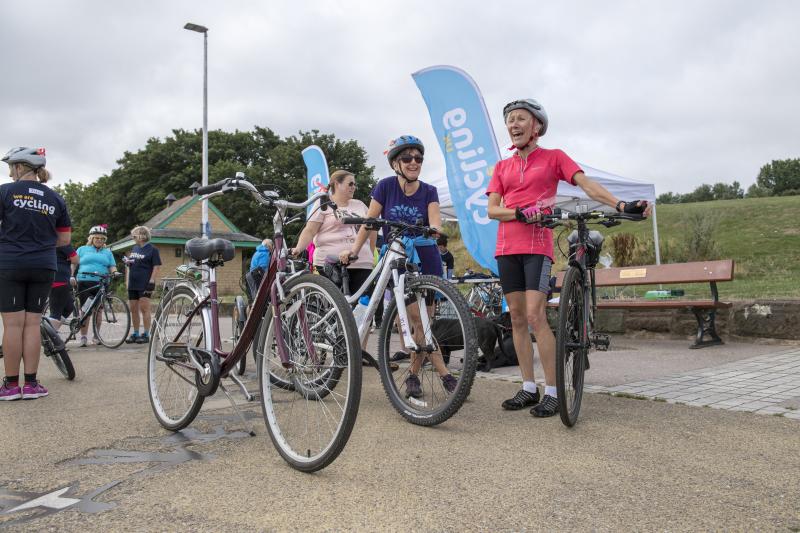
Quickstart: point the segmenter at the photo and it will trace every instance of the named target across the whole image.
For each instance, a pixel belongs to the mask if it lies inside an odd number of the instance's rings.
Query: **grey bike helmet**
[[[39,148],[17,147],[8,151],[0,161],[10,164],[22,163],[35,169],[45,166],[46,162],[45,152],[45,148]]]
[[[410,148],[416,148],[424,155],[425,150],[422,141],[414,135],[403,135],[390,141],[387,150],[383,153],[386,155],[389,162],[391,164],[397,155],[404,150]]]
[[[516,100],[509,103],[503,108],[503,112],[504,122],[511,110],[524,109],[532,113],[537,120],[542,124],[542,128],[538,135],[541,137],[546,133],[548,126],[548,117],[543,106],[534,99],[529,98],[529,99]]]

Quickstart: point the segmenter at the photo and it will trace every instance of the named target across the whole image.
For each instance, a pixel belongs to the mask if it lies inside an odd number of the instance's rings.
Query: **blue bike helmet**
[[[403,135],[390,141],[387,149],[384,153],[387,157],[389,163],[391,164],[397,155],[408,148],[416,148],[424,155],[425,150],[422,141],[414,135]]]

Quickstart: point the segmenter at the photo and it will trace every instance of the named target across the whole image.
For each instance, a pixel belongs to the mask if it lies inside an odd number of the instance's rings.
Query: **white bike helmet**
[[[16,147],[18,148],[13,148],[7,152],[1,161],[10,164],[22,163],[32,168],[37,169],[45,166],[46,162],[45,152],[46,154],[45,148],[38,148]]]
[[[511,110],[520,109],[525,109],[534,115],[534,117],[543,125],[539,134],[540,137],[546,134],[548,126],[548,117],[542,105],[538,103],[535,99],[523,99],[512,101],[504,106],[503,111],[504,122]]]

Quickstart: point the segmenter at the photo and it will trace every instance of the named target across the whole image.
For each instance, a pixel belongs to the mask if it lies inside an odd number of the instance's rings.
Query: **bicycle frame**
[[[361,343],[365,341],[369,332],[369,326],[386,289],[391,275],[394,284],[392,291],[396,301],[401,332],[406,348],[415,351],[419,349],[411,334],[407,310],[405,305],[400,305],[404,300],[406,272],[400,273],[395,261],[401,260],[405,263],[406,255],[404,246],[400,238],[396,237],[392,241],[391,245],[369,276],[356,293],[345,297],[351,305],[356,304],[377,277],[378,280],[366,311],[365,318],[359,326],[359,339]],[[433,339],[430,326],[430,318],[427,311],[427,305],[419,305],[426,345],[433,346]]]
[[[288,257],[282,233],[285,211],[289,207],[296,207],[300,205],[282,201],[276,201],[277,211],[273,219],[275,233],[273,238],[274,248],[266,274],[259,287],[250,312],[244,324],[241,335],[232,350],[228,352],[222,350],[219,322],[219,305],[216,276],[216,266],[210,261],[208,265],[208,283],[189,283],[200,299],[184,322],[176,337],[180,337],[196,315],[202,312],[205,316],[205,326],[204,335],[211,340],[211,349],[220,359],[220,376],[226,377],[242,357],[246,357],[247,352],[257,332],[268,305],[272,302],[276,337],[278,352],[284,367],[289,369],[292,365],[280,323],[280,302],[284,299],[283,283],[301,272],[287,277],[285,273]],[[303,332],[312,360],[316,360],[316,355],[307,323],[303,321],[304,325]],[[204,372],[201,364],[192,357],[192,361],[197,370]],[[308,205],[323,195],[317,194],[304,203]],[[211,193],[208,197],[222,193]]]
[[[76,320],[70,320],[69,325],[70,334],[66,341],[74,339],[80,329],[88,324],[91,318],[95,313],[107,293],[107,283],[102,279],[98,281],[99,291],[93,296],[91,296],[92,300],[85,314],[80,305],[75,306],[74,313]],[[74,299],[76,304],[79,304],[78,294],[77,290],[73,290]],[[95,288],[91,287],[86,291]]]

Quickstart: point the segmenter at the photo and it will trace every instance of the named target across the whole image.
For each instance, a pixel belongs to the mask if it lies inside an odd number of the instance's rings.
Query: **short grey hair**
[[[151,231],[148,227],[144,226],[137,226],[131,230],[131,236],[135,238],[138,237],[148,242],[151,240]]]

